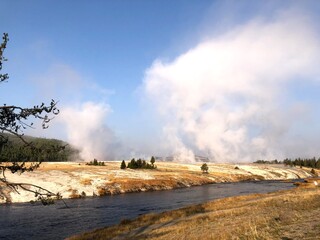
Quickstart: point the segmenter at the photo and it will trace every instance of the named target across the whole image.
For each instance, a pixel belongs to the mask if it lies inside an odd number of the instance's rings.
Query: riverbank
[[[319,221],[320,209],[320,188],[312,184],[290,190],[281,191],[265,194],[253,194],[245,196],[231,197],[179,209],[158,214],[151,214],[143,215],[133,220],[124,220],[118,225],[98,230],[69,238],[69,240],[108,239],[190,239],[287,239],[317,239],[320,235],[320,225]]]
[[[304,169],[293,167],[286,167],[282,165],[246,164],[220,164],[208,163],[209,169],[209,174],[203,174],[200,169],[201,164],[184,164],[169,162],[156,162],[157,169],[153,170],[134,170],[130,169],[120,170],[120,162],[105,162],[105,166],[89,166],[84,163],[69,162],[63,163],[43,163],[40,168],[33,172],[26,172],[20,175],[8,173],[6,175],[8,180],[12,182],[20,182],[31,184],[35,184],[47,189],[52,192],[61,194],[63,198],[79,198],[87,196],[99,196],[133,192],[163,190],[194,186],[213,183],[228,182],[234,182],[248,180],[281,180],[311,177],[310,169]],[[18,189],[19,193],[7,188],[4,186],[0,186],[0,203],[5,203],[26,202],[34,200],[34,194]]]

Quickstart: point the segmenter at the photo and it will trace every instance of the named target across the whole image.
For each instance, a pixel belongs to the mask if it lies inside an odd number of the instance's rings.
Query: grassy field
[[[84,163],[76,162],[44,163],[35,171],[22,174],[16,174],[6,173],[7,179],[12,182],[20,182],[38,185],[55,193],[59,192],[63,198],[76,198],[86,196],[100,196],[133,192],[163,190],[201,185],[210,183],[233,182],[248,180],[280,180],[302,178],[306,178],[312,176],[311,169],[303,169],[296,167],[288,167],[282,165],[252,164],[228,164],[208,163],[209,169],[209,173],[202,174],[200,167],[202,163],[187,164],[168,162],[156,162],[157,169],[120,169],[120,161],[114,161],[112,162],[105,162],[105,166],[89,166]],[[25,191],[16,192],[9,188],[0,185],[0,203],[21,202],[27,202],[35,199],[32,193]]]
[[[291,190],[277,192],[266,194],[254,194],[245,196],[233,197],[218,200],[158,214],[149,214],[141,216],[133,220],[124,220],[118,225],[98,230],[78,236],[69,238],[69,240],[101,239],[160,239],[171,240],[186,239],[190,240],[201,239],[277,239],[285,240],[294,239],[320,239],[320,188],[311,183]]]

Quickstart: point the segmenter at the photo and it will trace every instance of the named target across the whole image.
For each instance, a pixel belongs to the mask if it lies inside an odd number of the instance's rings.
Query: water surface
[[[49,206],[44,206],[40,204],[33,204],[26,203],[22,204],[0,205],[0,239],[7,240],[31,239],[35,240],[42,239],[50,240],[61,239],[79,233],[94,229],[119,223],[121,219],[133,218],[139,215],[151,212],[159,212],[179,208],[188,205],[200,203],[215,199],[232,196],[254,193],[263,193],[292,188],[294,184],[287,182],[267,181],[255,182],[221,183],[173,190],[135,193],[101,197],[70,200],[66,200],[67,205],[71,208],[66,208],[62,202],[57,203]]]

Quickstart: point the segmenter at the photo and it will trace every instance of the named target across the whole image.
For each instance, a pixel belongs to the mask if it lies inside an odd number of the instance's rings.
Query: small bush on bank
[[[96,159],[93,159],[95,160],[88,162],[90,163],[86,163],[86,165],[101,166],[105,166],[105,163],[104,162],[100,162]]]
[[[312,168],[311,173],[312,174],[316,176],[318,176],[317,171],[316,173],[315,169]]]
[[[204,173],[208,173],[209,168],[207,164],[205,162],[201,167],[202,172]]]

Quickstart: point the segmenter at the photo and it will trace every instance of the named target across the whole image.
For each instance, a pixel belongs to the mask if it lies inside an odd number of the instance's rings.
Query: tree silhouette
[[[153,156],[152,156],[150,161],[153,166],[155,162],[155,157]]]
[[[42,123],[42,128],[44,129],[48,127],[48,125],[52,118],[48,115],[57,115],[59,111],[56,106],[57,102],[52,99],[49,105],[42,103],[28,108],[7,104],[0,105],[0,155],[8,142],[8,138],[7,134],[10,134],[20,139],[24,143],[24,147],[29,148],[31,152],[36,152],[47,151],[47,150],[38,148],[31,142],[26,141],[24,137],[23,130],[27,128],[33,128],[33,124],[32,119],[39,119]],[[61,198],[60,194],[56,194],[49,191],[36,185],[23,183],[13,183],[8,181],[5,174],[8,170],[12,173],[22,173],[28,171],[32,171],[39,167],[42,161],[37,161],[28,163],[25,161],[19,162],[13,159],[9,162],[0,162],[0,182],[16,192],[20,189],[34,193],[36,197],[44,203],[44,204],[51,203],[52,197]],[[9,40],[8,33],[3,33],[2,42],[0,46],[0,84],[8,81],[10,75],[1,72],[4,62],[7,61],[3,54]],[[60,151],[63,147],[55,149],[50,149],[50,151]],[[2,193],[0,192],[0,198]]]
[[[208,173],[209,168],[207,164],[205,162],[201,167],[202,172],[204,173]]]
[[[126,169],[126,165],[124,159],[121,163],[120,169],[121,168],[122,169]]]

